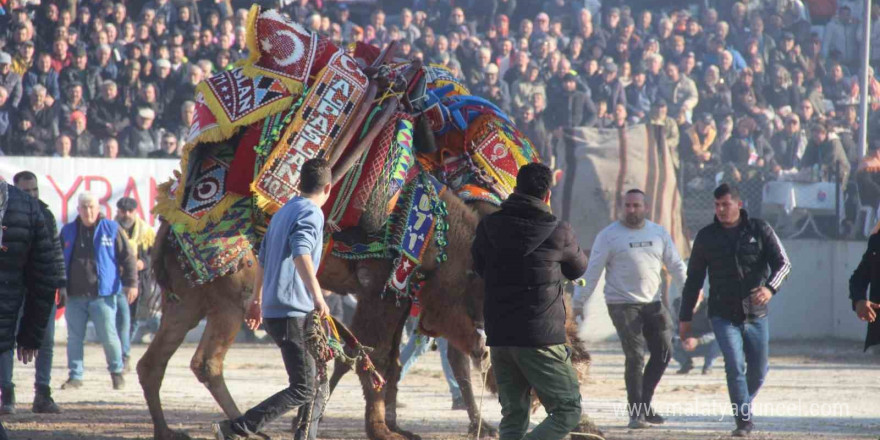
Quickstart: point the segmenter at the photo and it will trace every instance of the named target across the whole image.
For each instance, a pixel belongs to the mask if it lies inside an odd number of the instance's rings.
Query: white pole
[[[864,0],[864,35],[862,49],[861,81],[860,94],[860,110],[861,120],[859,136],[859,145],[860,157],[864,157],[867,153],[867,145],[869,96],[868,89],[870,85],[870,80],[868,70],[870,60],[871,40],[871,0]]]

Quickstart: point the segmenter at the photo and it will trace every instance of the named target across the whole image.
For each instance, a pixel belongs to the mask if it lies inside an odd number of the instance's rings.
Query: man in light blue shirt
[[[275,213],[262,243],[254,289],[254,297],[244,318],[248,326],[254,330],[261,324],[279,347],[289,378],[289,387],[275,394],[234,420],[226,420],[212,425],[217,440],[243,439],[258,433],[270,422],[289,411],[319,404],[316,400],[316,362],[306,349],[304,328],[308,313],[314,310],[323,318],[330,313],[315,273],[322,255],[324,217],[320,207],[329,199],[331,187],[331,168],[325,159],[312,159],[303,164],[300,171],[300,196],[291,200]],[[307,433],[306,424],[296,434],[296,439],[316,436],[316,423],[312,423],[312,429]],[[311,411],[301,411],[301,415],[311,413],[319,416],[322,408]]]

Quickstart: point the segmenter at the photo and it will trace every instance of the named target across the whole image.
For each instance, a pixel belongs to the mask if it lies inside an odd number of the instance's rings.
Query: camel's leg
[[[368,373],[358,371],[366,402],[365,421],[367,437],[374,440],[406,440],[412,437],[406,433],[392,431],[386,421],[386,392],[393,387],[396,394],[396,372],[390,368],[391,364],[399,362],[395,355],[398,349],[394,344],[395,336],[401,326],[388,326],[389,322],[402,323],[409,310],[408,304],[396,305],[394,300],[390,298],[382,299],[379,292],[364,293],[372,297],[360,299],[355,313],[352,326],[353,333],[358,336],[363,344],[375,348],[370,355],[377,370],[387,381],[386,387],[379,391],[374,390]],[[388,377],[391,372],[395,378]]]
[[[233,343],[240,328],[244,317],[244,309],[239,301],[232,300],[223,301],[217,294],[208,311],[206,327],[198,347],[191,361],[191,369],[199,381],[206,386],[227,417],[231,419],[241,416],[240,412],[227,388],[223,374],[223,362],[228,350]]]
[[[342,362],[337,359],[334,363],[334,367],[333,372],[329,381],[329,392],[332,396],[332,393],[344,375],[351,371],[352,367]]]
[[[400,357],[400,345],[405,325],[409,314],[404,312],[396,326],[391,344],[391,350],[389,354],[389,363],[386,369],[386,386],[385,403],[386,425],[393,431],[411,437],[415,437],[415,435],[407,431],[400,429],[397,424],[397,404],[398,384],[402,367],[399,361]],[[404,308],[408,310],[409,306]]]
[[[476,435],[477,431],[477,427],[481,424],[480,433],[481,438],[488,438],[497,437],[497,430],[484,421],[481,421],[479,404],[475,398],[474,391],[471,379],[471,369],[468,357],[461,352],[450,345],[447,350],[447,354],[449,362],[467,408],[468,417],[470,421],[469,430],[469,435]]]
[[[185,434],[173,432],[168,426],[163,413],[160,396],[160,390],[168,362],[183,341],[187,332],[196,326],[204,314],[201,302],[202,295],[191,294],[183,297],[179,303],[165,302],[162,307],[163,313],[159,329],[150,345],[137,365],[137,372],[154,425],[154,440],[189,439]]]

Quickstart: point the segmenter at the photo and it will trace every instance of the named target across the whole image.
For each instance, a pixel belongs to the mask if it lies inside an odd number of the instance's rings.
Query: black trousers
[[[289,386],[266,399],[240,417],[232,421],[233,430],[242,435],[253,435],[260,431],[270,422],[292,410],[298,410],[297,419],[294,420],[294,426],[299,426],[296,439],[305,438],[306,421],[310,423],[309,438],[314,438],[317,431],[317,421],[323,411],[323,404],[327,393],[325,388],[318,393],[318,384],[316,384],[316,361],[308,352],[305,344],[304,329],[306,318],[264,319],[264,328],[280,349],[289,380]],[[313,405],[316,401],[320,404]]]
[[[671,316],[660,301],[644,304],[608,304],[608,311],[620,339],[625,356],[625,382],[631,415],[647,414],[650,410],[654,391],[670,361],[672,353],[672,336],[674,332]],[[643,359],[646,345],[650,355],[647,365]]]

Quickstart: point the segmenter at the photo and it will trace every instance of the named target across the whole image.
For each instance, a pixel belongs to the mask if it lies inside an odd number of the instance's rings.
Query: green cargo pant
[[[491,358],[497,382],[499,398],[502,408],[502,419],[499,427],[501,440],[518,440],[522,439],[549,440],[563,439],[578,425],[581,415],[581,398],[578,379],[571,363],[569,349],[563,344],[544,347],[491,347]],[[530,411],[530,389],[534,390],[549,416],[527,435]]]

